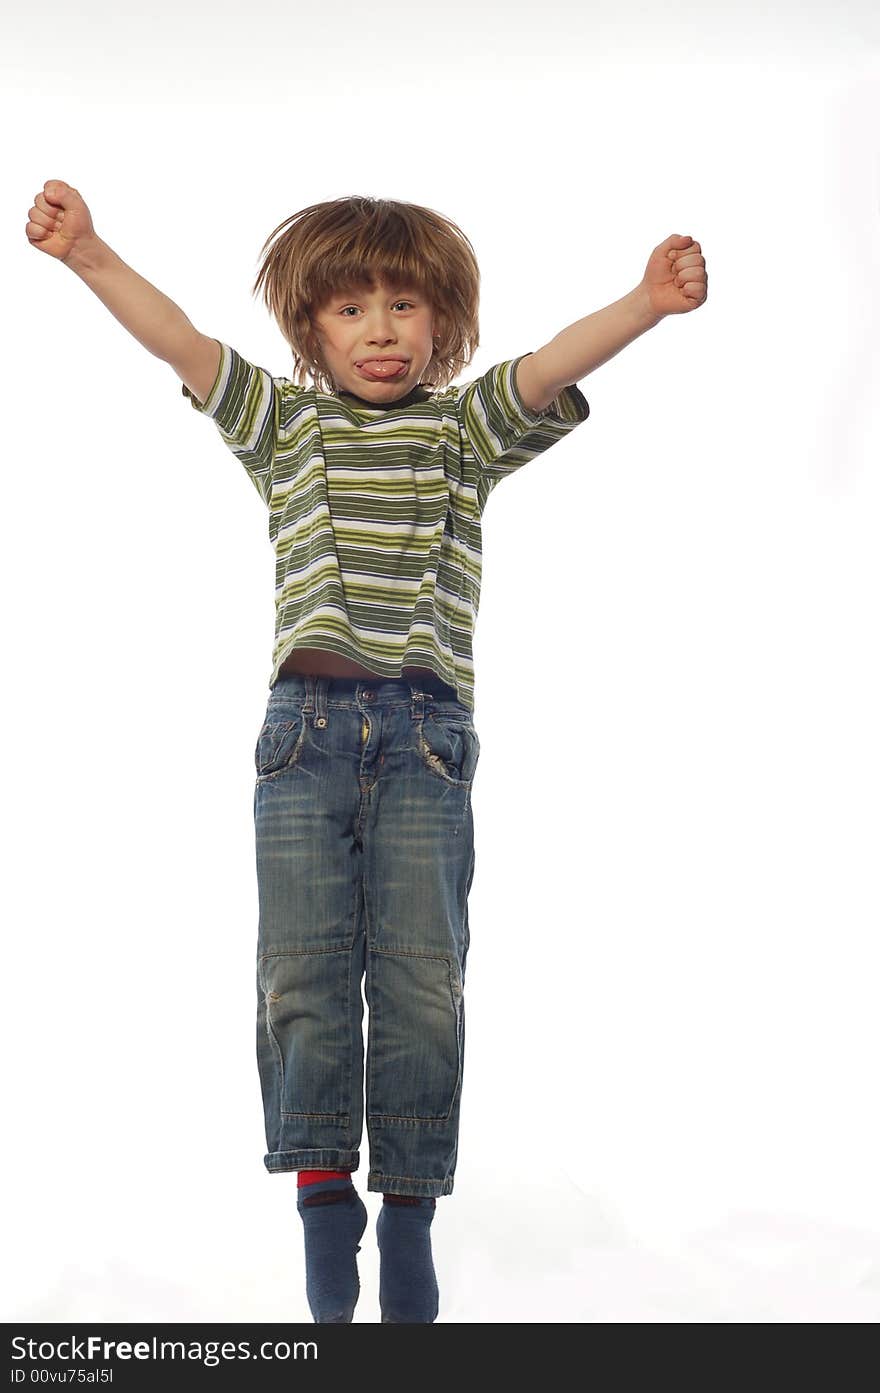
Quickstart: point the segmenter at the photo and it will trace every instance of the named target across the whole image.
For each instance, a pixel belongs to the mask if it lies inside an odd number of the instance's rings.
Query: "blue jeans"
[[[257,969],[257,1053],[268,1151],[263,1160],[270,1173],[308,1169],[358,1170],[364,1113],[363,975],[370,1016],[366,1058],[366,1114],[370,1161],[367,1190],[428,1197],[452,1194],[457,1153],[465,1032],[463,988],[469,939],[467,901],[475,868],[471,791],[480,749],[471,711],[440,678],[368,679],[293,675],[277,678],[257,742],[254,808],[259,905]]]

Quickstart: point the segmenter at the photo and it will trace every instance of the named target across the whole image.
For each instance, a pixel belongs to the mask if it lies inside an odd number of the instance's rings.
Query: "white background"
[[[356,192],[425,204],[454,219],[473,241],[482,270],[481,347],[461,382],[542,342],[638,285],[652,248],[675,232],[696,237],[708,262],[709,300],[695,312],[664,321],[582,382],[591,419],[496,490],[484,516],[484,584],[475,648],[479,762],[460,1157],[453,1196],[439,1200],[432,1233],[444,1322],[875,1322],[880,1314],[880,1130],[877,1105],[880,784],[878,286],[880,20],[871,4],[648,4],[437,7],[275,4],[49,5],[4,22],[2,245],[4,276],[3,740],[4,852],[4,1320],[309,1321],[295,1175],[268,1176],[254,1041],[257,894],[252,824],[253,750],[269,691],[274,569],[264,504],[210,421],[193,412],[172,369],[143,350],[71,271],[28,245],[27,212],[47,179],[66,179],[86,197],[100,235],[198,325],[278,375],[292,371],[288,347],[251,288],[263,239],[299,207]],[[369,1208],[356,1321],[378,1321],[377,1195],[366,1193],[366,1132],[357,1184]]]

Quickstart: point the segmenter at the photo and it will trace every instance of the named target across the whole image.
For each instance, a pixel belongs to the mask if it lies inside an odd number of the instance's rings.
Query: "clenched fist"
[[[648,262],[642,284],[647,299],[654,313],[659,316],[691,312],[706,302],[708,290],[708,277],[705,258],[702,253],[700,243],[688,236],[672,235],[654,249]]]
[[[96,236],[89,209],[77,190],[63,181],[51,180],[44,184],[43,191],[36,194],[34,205],[30,210],[26,232],[31,245],[62,261],[66,260],[71,250]]]

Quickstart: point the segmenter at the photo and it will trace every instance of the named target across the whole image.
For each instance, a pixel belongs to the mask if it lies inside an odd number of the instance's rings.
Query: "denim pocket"
[[[448,782],[469,785],[473,782],[480,751],[480,742],[472,720],[461,712],[427,712],[419,727],[419,744],[422,758],[428,769],[438,777]]]
[[[300,713],[292,719],[282,720],[267,720],[260,731],[254,751],[254,760],[258,780],[273,777],[294,764],[299,757],[305,734],[305,719]]]

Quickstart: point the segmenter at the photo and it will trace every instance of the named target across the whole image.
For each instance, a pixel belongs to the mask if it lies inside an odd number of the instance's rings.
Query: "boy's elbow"
[[[218,340],[195,331],[193,335],[174,356],[167,359],[181,380],[203,406],[206,402],[216,381],[220,365],[222,350]]]
[[[523,356],[516,369],[516,387],[522,401],[529,410],[535,413],[543,413],[556,398],[561,389],[548,381],[545,350],[541,349]]]

